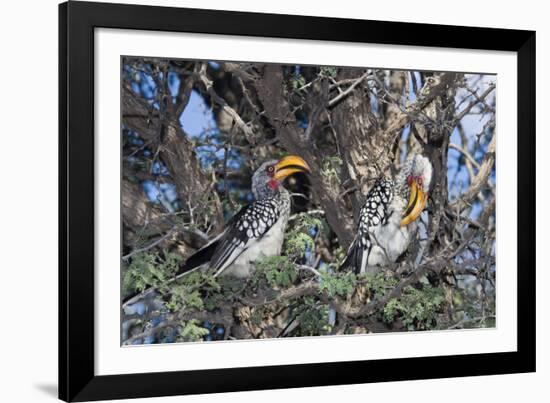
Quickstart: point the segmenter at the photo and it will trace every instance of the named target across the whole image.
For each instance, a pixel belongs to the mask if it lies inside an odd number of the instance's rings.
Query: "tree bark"
[[[135,94],[128,85],[123,85],[122,120],[124,125],[135,132],[148,144],[150,149],[164,162],[176,187],[179,198],[185,210],[189,212],[189,219],[193,221],[206,218],[212,219],[212,226],[217,229],[223,225],[223,217],[220,200],[213,187],[213,180],[201,167],[194,149],[194,145],[180,126],[178,113],[182,112],[189,99],[189,93],[193,87],[182,84],[177,99],[179,103],[173,104],[171,97],[163,97],[162,101],[164,106],[160,111],[153,108]]]
[[[283,146],[288,152],[299,155],[308,163],[311,169],[310,177],[313,189],[325,213],[328,223],[336,234],[340,242],[347,247],[353,238],[353,218],[341,194],[341,187],[335,185],[333,181],[322,174],[324,156],[316,150],[310,138],[306,137],[304,131],[299,127],[286,99],[283,93],[283,78],[281,66],[275,65],[266,65],[263,69],[263,73],[260,79],[255,81],[256,90],[270,124],[274,129],[279,140]]]

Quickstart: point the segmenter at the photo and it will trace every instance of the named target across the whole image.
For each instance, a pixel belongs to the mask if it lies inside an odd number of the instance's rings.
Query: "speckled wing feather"
[[[369,257],[374,240],[372,236],[374,229],[378,226],[385,225],[390,215],[388,207],[392,200],[393,196],[393,180],[382,178],[377,180],[373,187],[369,191],[365,202],[360,211],[355,237],[348,250],[346,258],[339,269],[351,269],[356,273],[360,273],[365,271],[368,264]]]
[[[227,223],[226,228],[221,234],[207,245],[188,258],[185,264],[180,270],[178,274],[184,273],[209,262],[209,267],[218,275],[239,257],[251,244],[260,240],[277,221],[281,214],[282,204],[278,197],[273,197],[260,200],[244,207]]]

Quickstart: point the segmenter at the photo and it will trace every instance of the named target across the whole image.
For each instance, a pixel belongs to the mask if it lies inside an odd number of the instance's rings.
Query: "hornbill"
[[[374,272],[377,267],[384,266],[396,261],[399,256],[405,252],[416,229],[416,220],[420,215],[426,205],[432,174],[432,165],[427,158],[419,154],[415,154],[406,161],[394,180],[382,177],[378,179],[368,193],[366,200],[359,213],[359,220],[356,227],[356,235],[349,248],[345,259],[341,265],[340,269],[352,269],[355,273]]]
[[[212,270],[215,277],[221,274],[241,278],[250,276],[254,267],[253,263],[260,258],[279,255],[283,244],[285,229],[291,212],[291,194],[283,187],[282,182],[286,177],[298,172],[309,172],[310,170],[306,162],[298,156],[292,155],[285,157],[278,161],[272,160],[263,163],[255,172],[252,177],[252,191],[255,198],[254,202],[244,207],[228,221],[224,230],[215,238],[188,258],[180,267],[177,276],[202,267]]]

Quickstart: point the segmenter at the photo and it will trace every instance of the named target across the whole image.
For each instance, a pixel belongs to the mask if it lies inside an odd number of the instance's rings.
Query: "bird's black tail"
[[[352,269],[356,274],[360,273],[361,269],[363,254],[363,250],[356,237],[348,249],[346,259],[340,264],[339,270]]]
[[[209,262],[214,254],[218,245],[219,241],[215,240],[209,243],[197,251],[192,255],[184,262],[180,264],[178,271],[175,276],[180,276],[197,268]]]

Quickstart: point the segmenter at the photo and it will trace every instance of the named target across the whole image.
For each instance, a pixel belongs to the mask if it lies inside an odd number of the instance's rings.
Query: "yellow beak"
[[[413,179],[411,186],[411,191],[409,201],[401,222],[401,226],[405,226],[414,221],[419,217],[426,205],[427,201],[427,197],[425,193],[418,187],[417,183]]]
[[[275,169],[275,173],[273,178],[280,181],[289,176],[295,173],[300,172],[311,172],[309,167],[307,163],[300,157],[295,155],[290,155],[283,158],[276,164]]]

